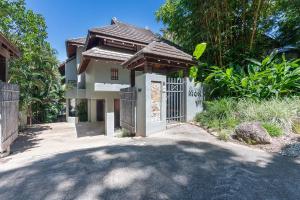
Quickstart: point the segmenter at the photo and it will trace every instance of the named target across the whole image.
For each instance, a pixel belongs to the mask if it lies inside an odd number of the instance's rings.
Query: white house
[[[191,56],[183,52],[175,47],[161,41],[160,38],[147,28],[141,28],[121,22],[113,18],[110,25],[90,29],[86,37],[71,39],[66,40],[66,49],[68,58],[60,67],[61,71],[65,71],[65,81],[67,85],[66,100],[66,117],[68,122],[75,123],[79,121],[98,122],[103,124],[104,132],[108,135],[113,134],[114,130],[120,126],[120,90],[131,86],[135,86],[136,77],[146,72],[161,73],[172,72],[172,69],[177,67],[186,71],[194,62]],[[85,118],[83,113],[87,113]]]

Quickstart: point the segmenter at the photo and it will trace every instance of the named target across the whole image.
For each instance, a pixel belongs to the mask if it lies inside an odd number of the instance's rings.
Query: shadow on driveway
[[[18,138],[15,141],[11,147],[11,153],[17,154],[15,153],[21,153],[35,147],[37,147],[41,139],[38,138],[38,135],[43,133],[43,131],[48,130],[50,130],[52,128],[48,125],[34,125],[34,126],[27,129],[26,129],[18,134]]]
[[[174,143],[161,145],[157,139],[148,139],[146,144],[140,144],[116,145],[69,152],[55,155],[49,158],[40,160],[23,167],[0,173],[0,199],[79,199],[257,199],[300,199],[300,174],[299,166],[294,159],[275,155],[272,159],[262,165],[256,162],[238,161],[240,157],[232,151],[204,142],[178,141]]]

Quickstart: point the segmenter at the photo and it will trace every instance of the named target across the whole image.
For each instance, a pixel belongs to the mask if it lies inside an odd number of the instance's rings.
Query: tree
[[[62,102],[63,90],[60,83],[61,78],[58,69],[58,62],[56,58],[56,52],[51,48],[50,44],[46,41],[47,37],[46,24],[44,18],[40,15],[35,13],[31,10],[26,9],[24,0],[0,0],[0,31],[4,33],[11,41],[13,41],[20,50],[22,54],[21,58],[17,60],[13,60],[10,64],[10,77],[9,82],[18,84],[20,87],[20,109],[27,112],[31,125],[33,117],[39,122],[49,122],[54,120],[62,106]]]
[[[204,56],[206,61],[212,65],[225,66],[231,64],[243,64],[245,58],[253,57],[259,59],[269,53],[270,49],[280,46],[281,41],[289,35],[295,36],[300,34],[290,31],[298,27],[299,32],[299,0],[238,0],[166,0],[166,3],[160,7],[156,13],[157,19],[163,22],[167,26],[163,32],[172,37],[173,41],[182,46],[187,51],[192,53],[194,46],[199,43],[204,42],[208,43],[207,51]],[[280,29],[282,37],[270,37],[274,32],[278,32]],[[292,1],[292,6],[285,7]]]

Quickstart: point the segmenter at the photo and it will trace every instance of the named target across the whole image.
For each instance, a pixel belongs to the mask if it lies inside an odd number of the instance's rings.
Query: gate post
[[[185,120],[186,122],[193,121],[197,113],[201,112],[203,111],[204,91],[202,83],[196,83],[192,78],[186,77],[185,78]]]
[[[137,128],[136,135],[139,136],[144,136],[144,137],[156,132],[162,131],[166,129],[166,76],[164,75],[146,73],[136,77],[136,81],[135,81],[137,89]]]

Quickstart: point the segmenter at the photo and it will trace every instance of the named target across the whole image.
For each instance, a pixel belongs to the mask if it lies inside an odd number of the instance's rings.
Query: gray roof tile
[[[150,30],[123,23],[118,21],[113,21],[115,22],[111,25],[105,26],[103,27],[90,29],[91,32],[119,38],[123,39],[138,42],[145,43],[147,44],[152,42],[158,40],[157,36]]]

